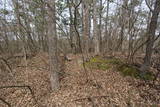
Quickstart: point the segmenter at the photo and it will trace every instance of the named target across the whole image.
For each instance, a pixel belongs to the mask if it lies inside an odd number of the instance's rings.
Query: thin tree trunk
[[[83,30],[83,39],[84,43],[83,41],[84,47],[84,53],[87,54],[88,54],[89,48],[89,1],[85,0],[83,0],[83,15],[84,13],[83,20],[83,27],[84,25]]]
[[[55,0],[48,0],[48,8],[47,6],[48,10],[48,38],[49,54],[50,70],[50,77],[51,87],[54,92],[56,90],[59,89],[59,79],[58,72],[59,74],[58,58],[57,40],[56,27],[56,15]]]
[[[96,55],[100,54],[100,47],[99,38],[100,34],[99,36],[98,31],[97,18],[97,14],[98,16],[97,11],[97,3],[96,5],[97,1],[96,3],[97,0],[94,0],[93,3],[93,10],[94,8],[93,13],[93,32],[95,44],[95,53]]]
[[[67,3],[69,6],[68,10],[69,8],[70,21],[70,25],[69,28],[70,26],[69,31],[70,40],[69,38],[70,42],[69,40],[70,44],[72,53],[75,53],[76,49],[75,51],[75,43],[73,42],[74,40],[74,36],[73,38],[74,34],[73,36],[74,29],[73,20],[72,9],[71,5],[70,0],[67,0]]]
[[[102,0],[100,0],[100,4],[99,13],[99,40],[100,48],[100,52],[102,52],[102,14],[103,8],[103,4]]]
[[[107,11],[105,21],[105,42],[104,46],[105,44],[104,49],[104,54],[108,51],[108,47],[109,43],[108,44],[109,39],[108,41],[109,37],[108,28],[108,23],[109,9],[109,0],[107,0]]]
[[[119,38],[119,42],[117,48],[117,50],[122,52],[123,50],[123,45],[124,37],[124,33],[127,22],[125,18],[126,18],[127,14],[127,10],[126,9],[128,5],[129,0],[128,2],[128,0],[124,0],[123,3],[122,8],[121,12],[122,10],[121,14],[121,18],[120,23],[121,29]]]

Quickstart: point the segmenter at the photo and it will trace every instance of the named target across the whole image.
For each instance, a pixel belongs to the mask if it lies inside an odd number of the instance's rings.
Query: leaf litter
[[[143,85],[137,86],[139,84],[144,82],[130,77],[124,77],[118,72],[113,72],[115,66],[113,66],[106,70],[90,69],[87,70],[88,78],[87,76],[88,81],[86,81],[86,76],[83,68],[81,64],[82,63],[81,59],[79,55],[71,55],[72,59],[71,61],[65,61],[65,68],[63,77],[60,80],[60,89],[56,92],[52,92],[51,90],[49,78],[49,72],[48,55],[44,54],[40,54],[31,59],[28,60],[28,67],[23,67],[24,64],[21,62],[19,67],[14,68],[14,79],[8,76],[7,72],[5,77],[10,78],[5,81],[0,78],[0,86],[23,85],[29,85],[32,89],[34,93],[35,98],[37,101],[36,103],[29,90],[25,88],[1,89],[0,92],[0,96],[8,102],[14,107],[42,107],[40,106],[47,107],[99,107],[116,106],[125,107],[132,106],[130,107],[140,106],[142,107],[160,104],[159,95],[160,97],[159,91],[154,89],[150,89],[147,85]],[[0,107],[8,107],[4,103],[0,102]]]

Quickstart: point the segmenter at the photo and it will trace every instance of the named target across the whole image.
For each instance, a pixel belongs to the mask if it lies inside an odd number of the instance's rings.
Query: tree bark
[[[160,12],[160,0],[156,0],[153,12],[152,13],[151,21],[150,22],[148,31],[147,36],[148,36],[148,40],[146,48],[146,54],[145,52],[144,62],[141,67],[140,69],[141,71],[145,71],[149,70],[149,69],[151,65],[151,57],[153,49],[154,42],[156,29],[157,27],[158,16]]]
[[[124,0],[123,3],[121,11],[120,22],[121,29],[119,37],[119,42],[117,48],[117,50],[122,52],[123,50],[123,44],[125,31],[126,25],[127,24],[127,20],[125,19],[127,16],[127,12],[126,8],[128,7],[128,3],[129,1],[128,0]]]
[[[103,8],[103,4],[102,0],[100,0],[100,4],[98,5],[100,5],[99,10],[99,40],[100,48],[100,52],[102,52],[102,30],[103,32],[102,27],[102,19],[103,13],[102,15]]]
[[[67,4],[70,5],[68,7],[70,18],[69,17],[70,23],[69,28],[70,26],[69,30],[69,34],[70,38],[69,40],[71,48],[72,53],[76,53],[76,50],[75,47],[76,49],[75,45],[76,45],[74,41],[75,41],[74,38],[75,40],[74,36],[74,32],[73,34],[74,30],[73,18],[72,11],[72,7],[70,1],[71,0],[67,0]]]
[[[49,54],[50,70],[50,77],[51,87],[54,92],[56,90],[59,89],[59,79],[58,72],[59,74],[58,58],[57,40],[56,27],[56,15],[55,0],[48,0],[48,8],[47,6],[48,10],[48,38]]]
[[[109,0],[107,0],[107,11],[105,21],[105,42],[104,46],[105,44],[104,49],[104,54],[108,51],[108,47],[109,43],[108,44],[109,39],[108,41],[109,38],[108,27],[108,21],[109,11],[109,7],[110,3],[109,5]]]
[[[83,30],[83,43],[84,45],[83,44],[84,48],[83,46],[84,50],[84,53],[87,54],[88,54],[89,48],[89,1],[85,0],[83,0],[83,15],[84,13],[83,20],[83,27],[84,25]]]
[[[96,3],[97,0],[94,0],[93,3],[93,32],[95,44],[95,53],[96,55],[100,54],[100,45],[99,41],[100,37],[99,38],[100,34],[99,36],[98,31],[97,18],[97,14],[98,16],[97,11],[97,3],[96,5],[97,1]]]

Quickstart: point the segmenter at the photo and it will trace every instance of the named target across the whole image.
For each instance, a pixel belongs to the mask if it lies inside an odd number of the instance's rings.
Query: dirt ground
[[[12,75],[8,72],[0,71],[0,86],[23,86],[25,85],[30,86],[31,90],[27,87],[22,87],[6,88],[0,89],[0,98],[2,98],[12,106],[10,107],[145,107],[149,106],[154,107],[158,107],[160,103],[160,90],[152,88],[145,84],[142,84],[145,82],[138,80],[136,80],[130,77],[124,77],[118,72],[114,72],[115,68],[111,68],[105,71],[99,70],[93,70],[89,69],[85,72],[82,65],[82,61],[80,56],[71,55],[71,61],[66,61],[64,67],[65,68],[63,73],[60,77],[60,89],[56,92],[52,92],[50,88],[49,75],[49,71],[48,56],[45,54],[41,55],[38,55],[31,59],[27,60],[28,65],[26,68],[23,61],[13,70]],[[5,103],[0,101],[0,107],[8,107]]]

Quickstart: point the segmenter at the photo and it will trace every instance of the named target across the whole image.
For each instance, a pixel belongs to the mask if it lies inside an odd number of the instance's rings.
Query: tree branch
[[[147,0],[145,0],[147,7],[151,10],[149,11],[153,12],[153,10],[149,4]]]
[[[34,93],[31,88],[32,87],[25,85],[21,85],[23,86],[1,86],[0,89],[4,89],[15,88],[27,88],[30,92],[32,96],[32,97],[37,104],[38,104],[38,102],[35,97],[34,94]],[[10,105],[9,107],[11,107]]]
[[[11,104],[4,100],[5,99],[0,98],[0,102],[1,101],[9,107],[11,107]]]

